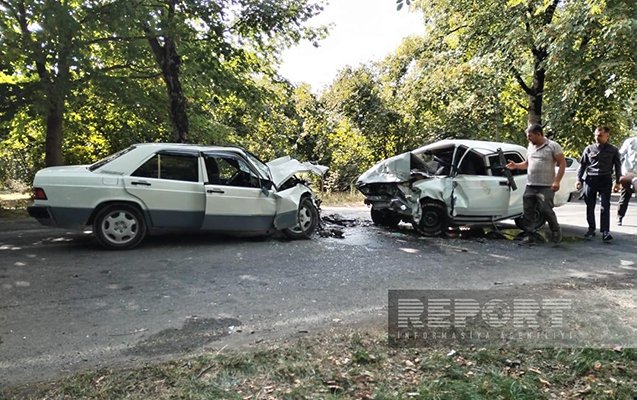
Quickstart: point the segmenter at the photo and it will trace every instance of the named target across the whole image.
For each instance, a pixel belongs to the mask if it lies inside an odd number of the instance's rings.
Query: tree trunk
[[[537,66],[541,61],[536,59],[536,66],[533,78],[533,82],[528,95],[528,99],[529,103],[528,108],[528,124],[542,124],[542,116],[543,96],[545,77],[545,70],[542,68],[538,68]]]
[[[183,92],[180,80],[180,58],[177,52],[174,42],[171,38],[164,37],[164,46],[160,44],[156,37],[150,36],[150,29],[144,28],[149,36],[148,41],[162,73],[162,77],[166,85],[170,106],[170,111],[171,121],[173,128],[173,141],[180,143],[188,141],[188,132],[189,128],[187,110],[187,101]]]
[[[166,51],[166,64],[163,73],[163,78],[166,84],[170,101],[171,113],[171,118],[173,126],[173,137],[176,142],[182,143],[187,141],[189,128],[188,119],[186,108],[187,101],[184,95],[180,81],[180,58],[177,53],[176,48],[172,40],[167,39],[164,47]]]
[[[63,160],[62,152],[63,132],[64,106],[64,99],[59,99],[52,103],[47,111],[46,122],[45,160],[45,167],[63,165]]]
[[[528,96],[528,124],[542,124],[543,93],[545,84],[546,72],[544,66],[549,54],[548,48],[550,43],[538,42],[538,44],[532,44],[531,51],[533,55],[534,67],[533,80],[530,88],[526,85],[517,71],[513,69],[514,75],[516,79]],[[561,0],[552,0],[543,14],[540,28],[545,29],[552,23],[557,7]],[[532,36],[534,31],[531,27],[531,23],[527,20],[526,24],[527,32]],[[534,9],[530,8],[530,13],[532,16]]]
[[[173,128],[173,141],[180,143],[188,141],[188,133],[189,127],[187,111],[187,100],[184,94],[180,81],[180,56],[178,55],[174,38],[167,36],[160,36],[164,40],[162,45],[158,39],[158,36],[152,31],[148,25],[144,25],[143,28],[148,37],[149,44],[162,73],[162,77],[166,85],[170,106],[170,111],[171,121]],[[167,17],[169,20],[174,17],[176,0],[172,0],[168,2],[168,13]]]

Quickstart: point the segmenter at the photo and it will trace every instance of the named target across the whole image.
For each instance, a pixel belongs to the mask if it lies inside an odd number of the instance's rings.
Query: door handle
[[[151,183],[144,181],[132,181],[131,184],[136,186],[138,185],[147,186],[151,186]]]
[[[499,185],[502,186],[508,186],[508,181],[499,181]]]
[[[226,192],[220,189],[209,189],[205,192],[210,193],[222,193],[222,194]]]

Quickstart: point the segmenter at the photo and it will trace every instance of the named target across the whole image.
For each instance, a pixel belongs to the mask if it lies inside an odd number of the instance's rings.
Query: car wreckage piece
[[[526,181],[526,170],[511,171],[505,168],[507,161],[523,162],[526,158],[526,148],[515,144],[469,140],[444,140],[381,161],[360,176],[355,187],[365,196],[365,203],[371,206],[371,217],[375,224],[388,227],[395,227],[402,221],[411,223],[417,231],[426,236],[435,236],[445,232],[449,226],[480,224],[492,224],[498,221],[513,218],[518,226],[524,225],[522,198]],[[560,191],[556,193],[555,204],[559,206],[575,197],[570,190],[574,185],[578,164],[576,160],[570,158]],[[536,229],[546,222],[538,217]]]

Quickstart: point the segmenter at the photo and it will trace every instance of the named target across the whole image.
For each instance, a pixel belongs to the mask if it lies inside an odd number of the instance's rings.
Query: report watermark
[[[520,346],[527,347],[596,347],[600,348],[627,347],[637,347],[637,290],[544,290],[505,289],[499,290],[389,290],[388,334],[390,345],[413,347],[444,345],[464,345],[486,347]]]

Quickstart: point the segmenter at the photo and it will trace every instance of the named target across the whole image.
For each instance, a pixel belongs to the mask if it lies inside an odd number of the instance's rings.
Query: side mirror
[[[267,195],[269,190],[271,190],[273,187],[274,186],[272,182],[268,180],[262,179],[261,178],[260,183],[261,189],[264,195]]]

